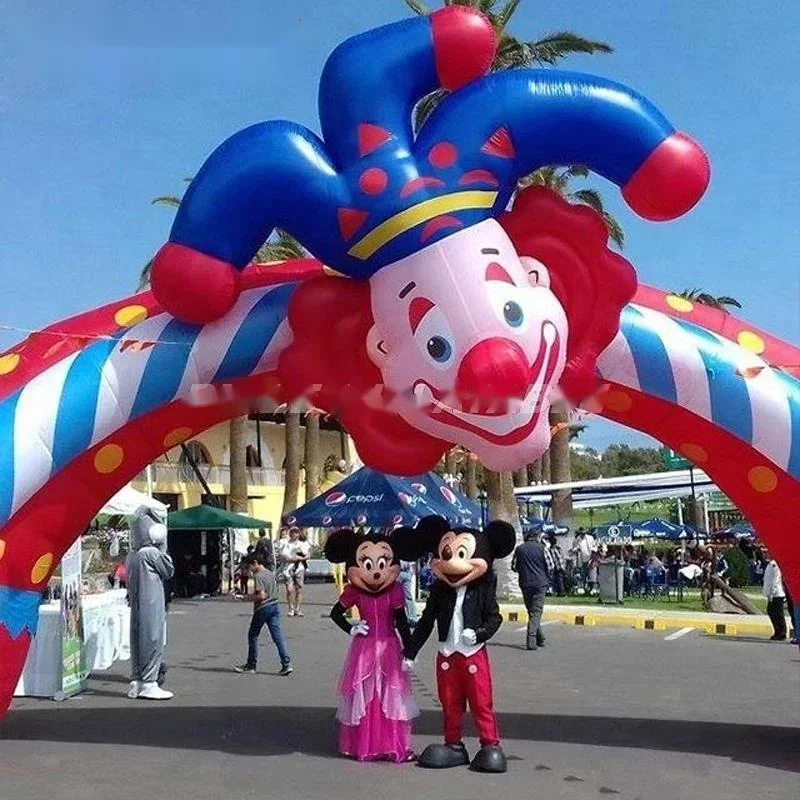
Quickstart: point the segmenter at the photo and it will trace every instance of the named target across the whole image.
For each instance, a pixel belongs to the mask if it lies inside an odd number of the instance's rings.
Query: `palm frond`
[[[418,0],[405,0],[406,5],[411,9],[411,11],[420,16],[425,16],[431,14],[431,9],[429,8],[423,3]]]
[[[728,296],[720,296],[716,298],[716,299],[719,304],[724,307],[732,306],[741,309],[742,305],[738,300],[732,297]]]
[[[142,269],[140,273],[139,279],[137,287],[137,292],[143,291],[150,288],[150,280],[153,262],[151,258]]]
[[[258,251],[254,259],[255,263],[266,263],[278,261],[283,261],[307,257],[308,253],[298,240],[284,231],[276,230]]]
[[[431,114],[446,96],[445,90],[438,90],[427,95],[420,100],[415,109],[414,120],[415,130],[418,132]]]
[[[609,238],[618,246],[620,250],[624,249],[625,243],[625,234],[623,228],[615,217],[610,212],[603,210],[602,216],[608,231]]]
[[[181,198],[173,195],[157,196],[151,200],[151,205],[165,205],[174,208],[178,208],[181,203]]]
[[[572,165],[566,169],[565,174],[570,178],[588,178],[590,172],[589,168],[583,165]]]
[[[573,54],[588,54],[609,53],[613,52],[613,48],[606,43],[587,39],[570,31],[563,31],[546,36],[539,40],[526,42],[517,40],[511,37],[501,43],[498,53],[498,60],[502,59],[504,63],[510,62],[510,66],[516,67],[537,64],[553,65]]]
[[[724,311],[730,306],[738,308],[742,308],[741,303],[735,298],[728,296],[715,296],[698,288],[694,288],[690,290],[685,289],[677,294],[678,296],[694,302]]]
[[[599,192],[593,189],[581,189],[570,193],[570,198],[579,203],[589,206],[602,215],[605,209],[602,198]]]
[[[497,30],[501,31],[505,29],[516,12],[520,4],[521,0],[508,0],[503,8],[498,13],[493,21]],[[490,12],[491,8],[485,10]],[[493,2],[491,6],[495,6]]]

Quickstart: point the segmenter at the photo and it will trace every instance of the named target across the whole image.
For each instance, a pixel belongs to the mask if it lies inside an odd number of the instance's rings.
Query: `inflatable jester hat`
[[[602,274],[603,258],[583,265],[595,274],[593,288],[577,280],[569,257],[556,256],[550,264],[522,246],[535,216],[505,215],[520,178],[544,165],[583,164],[616,184],[633,210],[649,220],[670,220],[685,213],[701,198],[710,177],[707,158],[695,141],[677,131],[649,101],[621,85],[590,76],[553,70],[516,70],[487,74],[497,47],[491,23],[474,9],[455,6],[383,27],[345,41],[329,58],[320,81],[319,103],[322,137],[286,121],[261,122],[235,134],[211,155],[187,191],[168,241],[155,258],[151,282],[157,298],[177,319],[204,324],[225,315],[238,299],[240,274],[275,227],[288,231],[327,266],[366,288],[353,288],[367,303],[366,355],[381,387],[406,425],[428,437],[427,461],[434,461],[450,442],[465,445],[492,469],[510,469],[534,459],[549,445],[548,410],[553,390],[573,363],[592,378],[594,358],[616,335],[621,309],[636,289],[633,269],[614,253],[615,269]],[[418,99],[439,87],[450,93],[415,136],[410,121]],[[311,287],[301,286],[288,310],[293,334],[304,321],[292,310]],[[380,452],[377,435],[363,444],[354,430],[359,451]],[[605,231],[588,225],[606,248]],[[390,445],[402,437],[381,430]],[[309,375],[299,393],[320,379]],[[410,458],[402,467],[424,467]]]

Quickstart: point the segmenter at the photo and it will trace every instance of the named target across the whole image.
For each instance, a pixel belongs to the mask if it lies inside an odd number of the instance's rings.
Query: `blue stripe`
[[[252,373],[282,322],[286,319],[288,303],[297,284],[284,284],[270,290],[255,304],[243,321],[233,339],[212,381],[216,383],[246,376]]]
[[[660,398],[674,404],[678,401],[672,366],[665,346],[660,336],[650,328],[644,315],[635,308],[627,307],[623,311],[621,328],[631,350],[640,387],[644,393]]]
[[[0,403],[0,523],[5,522],[9,517],[13,504],[14,480],[14,425],[15,413],[20,392],[8,397]]]
[[[186,324],[173,319],[163,330],[158,340],[166,343],[162,345],[156,344],[145,367],[132,409],[130,420],[134,419],[173,400],[182,380],[193,344],[203,326]]]
[[[693,338],[706,370],[710,393],[711,415],[714,423],[747,444],[752,446],[753,434],[752,410],[749,392],[744,378],[736,374],[739,365],[732,360],[726,346],[713,334],[684,320],[675,321]]]
[[[96,342],[79,353],[71,365],[65,379],[59,403],[54,430],[52,475],[56,474],[61,468],[83,452],[91,445],[100,384],[104,365],[118,343],[117,338],[122,334],[117,334],[113,339]]]
[[[796,479],[800,479],[800,381],[783,371],[775,369],[773,373],[778,379],[785,393],[789,404],[791,429],[789,433],[791,444],[787,472]]]
[[[12,639],[16,639],[24,630],[28,630],[31,636],[35,636],[38,627],[39,611],[42,596],[40,591],[19,590],[4,586],[0,586],[0,625],[4,626],[10,634]]]

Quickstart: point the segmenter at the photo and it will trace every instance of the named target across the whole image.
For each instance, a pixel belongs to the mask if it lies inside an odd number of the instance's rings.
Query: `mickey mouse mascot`
[[[506,758],[500,745],[497,721],[494,711],[491,667],[485,644],[498,630],[502,621],[496,597],[496,578],[492,569],[493,559],[505,557],[513,551],[516,539],[514,528],[506,522],[494,521],[482,531],[465,527],[452,528],[444,518],[434,516],[423,519],[415,529],[403,529],[394,533],[395,539],[408,549],[416,543],[418,553],[433,552],[432,569],[437,579],[430,593],[426,606],[405,650],[404,668],[410,669],[418,653],[432,632],[434,623],[438,623],[439,649],[436,664],[437,688],[444,715],[445,743],[428,746],[419,757],[419,765],[428,768],[447,768],[470,764],[469,756],[462,740],[463,717],[468,703],[480,737],[481,748],[471,763],[471,769],[481,772],[500,773],[507,770]]]

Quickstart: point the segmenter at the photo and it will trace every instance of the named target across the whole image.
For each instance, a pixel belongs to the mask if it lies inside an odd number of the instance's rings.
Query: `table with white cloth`
[[[82,609],[86,666],[88,672],[108,670],[115,661],[129,660],[130,612],[126,599],[128,593],[123,588],[98,594],[84,595],[82,599]],[[40,605],[38,631],[30,649],[24,669],[15,691],[15,696],[45,697],[54,698],[62,690],[62,637],[60,600]]]

